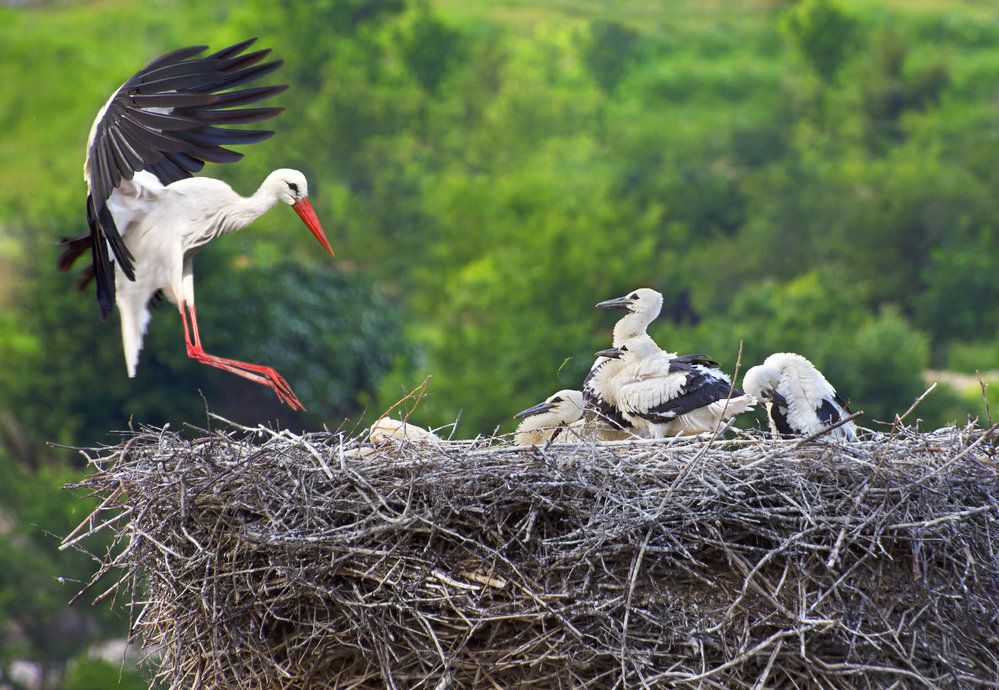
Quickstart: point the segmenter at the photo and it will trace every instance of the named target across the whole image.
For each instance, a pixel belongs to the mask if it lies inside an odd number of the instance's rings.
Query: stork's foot
[[[192,346],[188,348],[188,355],[197,361],[204,364],[228,371],[259,384],[266,386],[275,392],[280,401],[297,411],[304,411],[305,407],[298,399],[285,379],[274,368],[264,365],[259,365],[213,355],[205,352],[201,349]]]

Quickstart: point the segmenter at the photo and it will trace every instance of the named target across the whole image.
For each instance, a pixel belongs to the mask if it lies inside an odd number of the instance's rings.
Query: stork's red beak
[[[319,220],[308,198],[307,197],[299,200],[293,204],[293,208],[308,228],[323,247],[333,256],[334,252],[322,228]]]

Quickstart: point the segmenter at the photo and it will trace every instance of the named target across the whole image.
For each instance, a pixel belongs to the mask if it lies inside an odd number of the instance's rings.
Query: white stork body
[[[662,294],[649,288],[639,288],[625,296],[598,303],[596,307],[600,309],[625,309],[629,312],[615,324],[613,332],[613,345],[617,347],[629,339],[641,337],[646,339],[645,348],[659,350],[658,346],[647,334],[647,328],[660,314],[663,302]],[[627,428],[630,424],[621,413],[616,394],[618,386],[616,380],[624,365],[618,358],[597,357],[583,383],[583,392],[585,400],[593,410],[592,414],[616,428]]]
[[[836,423],[850,414],[846,403],[816,367],[806,357],[793,353],[776,353],[769,356],[763,363],[748,370],[743,380],[743,384],[747,392],[767,402],[771,419],[778,433],[785,436],[806,435],[815,433]],[[831,431],[830,436],[851,440],[856,440],[856,426],[851,420]]]
[[[134,377],[144,334],[151,316],[148,306],[154,294],[161,289],[171,304],[193,308],[195,303],[192,259],[197,250],[215,238],[244,228],[271,208],[279,200],[292,205],[307,196],[307,182],[300,172],[292,170],[277,170],[270,175],[251,197],[240,196],[225,182],[211,178],[185,178],[164,187],[154,175],[141,171],[129,182],[123,181],[110,197],[108,205],[127,248],[134,258],[135,281],[129,281],[120,265],[116,265],[116,300],[121,319],[122,338],[129,377]],[[288,185],[293,183],[299,191],[295,195]]]
[[[731,388],[731,380],[714,362],[701,355],[679,355],[662,351],[642,336],[629,339],[619,347],[604,352],[611,356],[619,356],[623,366],[615,381],[617,388],[614,394],[625,418],[634,426],[652,438],[713,432],[727,419],[753,408],[755,401],[753,397]]]
[[[183,321],[188,356],[272,388],[281,400],[294,408],[303,408],[285,381],[272,368],[209,355],[202,348],[195,310],[192,258],[197,249],[216,237],[244,228],[280,200],[292,206],[325,250],[333,252],[309,201],[306,179],[300,172],[285,169],[273,171],[251,197],[242,197],[220,180],[190,177],[207,162],[236,162],[243,156],[223,146],[266,140],[274,132],[222,127],[273,118],[282,108],[235,108],[281,93],[285,86],[232,89],[274,71],[282,62],[259,63],[270,51],[243,52],[254,42],[252,38],[202,58],[203,45],[178,50],[155,59],[118,88],[100,110],[90,130],[83,176],[88,186],[87,215],[90,233],[79,238],[62,240],[66,248],[58,263],[64,271],[88,248],[94,260],[83,284],[95,277],[102,318],[106,319],[117,302],[128,375],[134,378],[143,339],[150,317],[148,302],[159,289],[178,307]]]

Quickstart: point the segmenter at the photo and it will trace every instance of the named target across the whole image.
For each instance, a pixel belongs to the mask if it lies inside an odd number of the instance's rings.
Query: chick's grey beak
[[[519,412],[514,415],[514,419],[519,419],[524,418],[545,412],[552,408],[552,404],[546,401],[528,408]]]
[[[631,303],[629,298],[626,296],[604,301],[596,304],[596,308],[605,310],[614,309],[629,309]]]
[[[620,359],[623,354],[623,351],[615,347],[613,347],[608,349],[602,350],[595,353],[595,357],[601,357],[613,359]]]

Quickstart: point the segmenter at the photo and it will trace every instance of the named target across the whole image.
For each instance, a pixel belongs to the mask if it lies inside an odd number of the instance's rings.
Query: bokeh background
[[[84,471],[81,455],[64,447],[114,442],[130,424],[209,425],[208,410],[242,423],[274,422],[296,429],[354,429],[432,376],[412,420],[431,427],[457,422],[457,436],[511,430],[511,413],[581,381],[595,350],[606,347],[614,318],[591,305],[643,285],[663,291],[666,306],[652,333],[666,349],[708,353],[733,368],[741,340],[747,367],[782,349],[809,355],[873,426],[905,409],[934,379],[943,383],[917,411],[928,428],[986,413],[975,371],[994,381],[999,363],[999,6],[992,0],[293,0],[0,2],[0,672],[0,687],[95,688],[145,687],[142,673],[94,657],[97,647],[126,630],[120,606],[65,605],[92,568],[87,558],[54,547],[94,504],[60,488]],[[155,311],[136,380],[126,378],[116,316],[102,324],[92,292],[74,291],[76,276],[55,272],[56,238],[84,232],[82,165],[91,120],[113,89],[157,54],[200,42],[218,48],[254,35],[286,62],[274,79],[292,87],[274,102],[286,107],[271,141],[243,148],[245,162],[206,169],[248,195],[273,167],[295,167],[307,173],[313,202],[338,254],[331,262],[288,209],[279,206],[247,230],[212,243],[195,261],[200,322],[208,351],[276,366],[310,410],[291,414],[266,389],[187,360],[176,310],[166,303]]]

